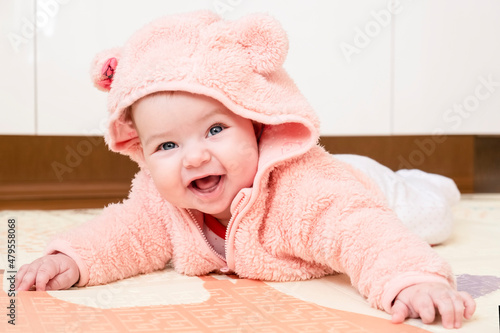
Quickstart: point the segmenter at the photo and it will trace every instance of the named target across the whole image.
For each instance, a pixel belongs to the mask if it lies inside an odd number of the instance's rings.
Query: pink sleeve
[[[352,284],[366,297],[372,306],[389,311],[393,300],[402,289],[420,282],[440,282],[447,283],[454,287],[455,283],[450,266],[424,241],[404,227],[395,214],[382,203],[375,200],[359,186],[351,184],[350,188],[346,188],[344,193],[323,217],[314,233],[312,247],[316,248],[316,258],[336,271],[346,273],[351,279]]]
[[[74,259],[80,270],[80,279],[77,285],[80,286],[102,284],[132,276],[164,268],[171,257],[172,250],[167,226],[170,216],[159,213],[163,211],[161,199],[155,197],[152,186],[144,174],[139,173],[134,181],[131,193],[128,199],[120,204],[113,204],[104,209],[101,215],[85,223],[74,229],[60,235],[49,243],[45,251],[48,254],[59,252],[63,253]]]

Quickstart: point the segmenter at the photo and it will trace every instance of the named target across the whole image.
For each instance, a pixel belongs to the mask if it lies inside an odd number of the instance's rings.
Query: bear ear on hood
[[[250,58],[251,64],[256,72],[262,74],[269,74],[273,72],[283,65],[288,51],[288,38],[286,33],[279,22],[269,15],[263,14],[254,14],[242,18],[238,23],[240,26],[239,42],[246,50]]]
[[[101,91],[108,92],[110,89],[111,84],[113,80],[114,72],[118,64],[120,58],[121,48],[115,48],[102,51],[95,56],[91,64],[90,75],[91,73],[91,79],[95,87]]]

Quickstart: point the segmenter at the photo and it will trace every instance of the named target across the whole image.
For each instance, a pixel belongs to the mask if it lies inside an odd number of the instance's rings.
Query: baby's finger
[[[462,325],[463,318],[465,310],[464,300],[459,296],[458,296],[453,300],[455,312],[455,316],[454,327],[459,329]]]
[[[35,283],[36,276],[38,269],[40,266],[40,262],[36,261],[28,265],[26,265],[22,267],[21,276],[19,279],[20,283],[19,281],[18,291],[26,291],[30,289]]]
[[[67,289],[73,285],[73,283],[71,282],[68,274],[59,274],[47,282],[46,286],[46,290],[58,290]]]
[[[24,265],[22,266],[21,266],[16,274],[15,287],[16,290],[18,290],[19,286],[20,285],[27,270],[27,266],[29,265]]]
[[[474,300],[471,296],[471,295],[466,292],[459,292],[464,301],[465,308],[464,315],[466,319],[470,319],[474,313],[476,309],[476,304]]]
[[[407,317],[409,316],[410,312],[407,306],[402,301],[398,300],[396,300],[392,308],[392,315],[391,322],[395,324],[399,324],[404,322]]]
[[[56,276],[56,270],[51,268],[52,265],[48,266],[49,265],[45,265],[40,267],[37,274],[36,279],[36,290],[39,291],[45,291],[46,286],[49,281]]]
[[[417,317],[420,317],[424,324],[430,324],[434,321],[435,317],[435,307],[432,299],[429,295],[424,293],[421,293],[417,295],[419,296],[412,299],[412,303],[414,311],[418,314]]]
[[[448,295],[443,295],[436,301],[436,305],[441,315],[443,327],[451,329],[454,328],[457,322],[457,313],[458,309],[456,309],[456,302]],[[462,303],[459,318],[460,325],[461,324],[461,320],[463,313],[464,309]]]

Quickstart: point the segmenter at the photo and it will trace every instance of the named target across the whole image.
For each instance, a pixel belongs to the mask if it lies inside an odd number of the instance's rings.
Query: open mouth
[[[217,188],[221,181],[222,176],[220,175],[211,175],[205,177],[193,180],[190,185],[192,188],[203,193],[209,193],[213,191]]]

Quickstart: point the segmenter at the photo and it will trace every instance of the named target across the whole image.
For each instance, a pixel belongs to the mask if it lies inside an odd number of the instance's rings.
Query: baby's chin
[[[209,210],[203,213],[211,215],[217,219],[219,220],[223,220],[225,219],[229,220],[231,217],[231,215],[229,207],[228,208],[222,211],[215,211]]]
[[[212,216],[224,224],[227,224],[231,218],[230,206],[222,210],[220,209],[208,209],[198,210],[202,213],[207,214]]]

